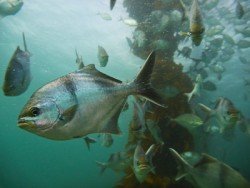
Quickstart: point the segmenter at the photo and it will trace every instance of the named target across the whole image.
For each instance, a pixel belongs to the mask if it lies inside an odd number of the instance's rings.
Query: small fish
[[[240,59],[241,63],[246,64],[250,64],[250,60],[249,60],[242,56],[239,56],[239,61]]]
[[[124,152],[117,152],[112,154],[111,154],[107,162],[105,163],[97,161],[96,160],[97,165],[99,165],[101,169],[100,173],[103,174],[106,169],[109,168],[116,172],[120,172],[123,171],[129,167],[132,159]]]
[[[216,118],[218,125],[220,129],[219,133],[223,133],[225,129],[230,128],[236,124],[241,118],[241,115],[239,111],[234,107],[233,103],[229,99],[222,97],[220,97],[217,101],[214,109],[211,109],[203,104],[199,103],[199,107],[200,106],[202,110],[206,112],[208,116],[207,116],[206,120],[214,116]]]
[[[239,48],[246,49],[244,48],[249,48],[250,46],[250,40],[246,39],[247,40],[244,39],[240,39],[242,40],[239,40],[237,44]]]
[[[223,39],[228,43],[232,45],[235,45],[235,42],[233,38],[231,38],[233,37],[228,34],[224,33],[223,35]]]
[[[106,51],[102,46],[98,46],[98,59],[101,67],[105,67],[107,64],[109,56],[108,55]]]
[[[197,46],[199,46],[202,40],[203,34],[205,30],[204,24],[203,24],[201,12],[198,2],[198,0],[194,0],[190,11],[190,30],[191,36],[193,43]]]
[[[133,169],[136,177],[139,182],[141,183],[146,179],[149,172],[154,172],[154,168],[152,165],[152,159],[156,151],[156,145],[151,145],[147,151],[146,154],[140,144],[138,144],[135,150],[134,154],[133,165]]]
[[[213,187],[216,188],[234,188],[238,187],[242,188],[246,188],[250,187],[250,185],[248,181],[238,172],[229,166],[213,157],[207,154],[201,154],[201,158],[200,161],[193,166],[190,164],[174,150],[175,149],[169,148],[171,154],[172,154],[176,161],[178,165],[178,173],[175,179],[177,181],[185,177],[186,178],[192,179],[191,183],[192,183],[194,187],[209,188]]]
[[[132,120],[129,126],[129,132],[128,139],[128,143],[135,143],[145,137],[144,133],[146,129],[145,122],[145,105],[141,106],[142,105],[137,103],[139,102],[133,102],[134,106],[134,111]]]
[[[186,46],[184,47],[180,50],[178,48],[178,57],[181,53],[185,58],[190,58],[190,57],[192,50],[192,49]]]
[[[130,127],[131,130],[136,132],[137,131],[141,131],[139,130],[145,129],[145,120],[144,118],[145,112],[143,108],[143,107],[140,106],[137,102],[133,102],[134,106],[134,115],[133,113],[132,123]]]
[[[201,126],[203,123],[202,119],[196,115],[194,114],[183,114],[173,119],[170,119],[173,121],[188,129],[193,128],[195,128]]]
[[[199,46],[202,40],[205,29],[202,18],[201,10],[199,4],[198,5],[198,0],[193,0],[193,2],[190,10],[189,23],[189,31],[188,33],[182,32],[179,33],[182,35],[191,36],[192,41],[195,46]]]
[[[29,86],[31,81],[30,63],[30,59],[31,55],[27,48],[24,32],[23,35],[24,51],[20,49],[19,45],[13,55],[8,65],[5,75],[4,83],[2,88],[5,95],[8,96],[17,96],[25,92]]]
[[[217,90],[217,89],[216,85],[212,82],[208,80],[204,82],[203,81],[202,88],[209,91],[213,91]]]
[[[81,57],[80,58],[77,51],[75,48],[76,58],[76,63],[78,66],[78,68],[79,70],[83,68],[84,66],[83,60],[81,55]]]
[[[236,0],[236,9],[235,10],[237,18],[240,19],[242,18],[245,12],[244,13],[244,8],[243,7],[239,1],[240,0]]]
[[[164,102],[156,91],[152,87],[150,81],[155,62],[156,53],[152,52],[148,57],[145,64],[135,80],[130,83],[124,83],[97,70],[94,65],[89,65],[80,70],[70,73],[55,80],[45,85],[36,91],[31,97],[22,110],[18,118],[18,126],[21,128],[30,132],[46,138],[56,140],[67,140],[82,137],[92,133],[103,133],[120,134],[120,130],[118,126],[118,118],[126,100],[129,95],[140,95],[160,106],[165,107]]]
[[[83,138],[86,144],[89,151],[90,151],[90,144],[96,143],[97,141],[97,140],[93,138],[86,136],[88,137],[85,137]]]
[[[6,16],[10,15],[14,15],[21,9],[23,5],[23,1],[21,0],[1,0],[0,3],[0,19]]]
[[[129,26],[134,27],[138,26],[138,22],[134,19],[130,18],[124,18],[126,19],[120,18],[120,22],[121,21],[125,24]]]
[[[111,18],[110,14],[106,13],[102,13],[100,12],[96,14],[99,15],[103,20],[107,20],[108,21],[112,20],[112,16]]]
[[[188,102],[194,97],[192,96],[196,96],[196,95],[200,96],[200,94],[202,83],[203,82],[202,78],[200,74],[198,74],[196,78],[195,84],[193,90],[189,93],[185,93],[186,97],[187,95],[188,101]]]
[[[110,0],[110,9],[111,11],[114,7],[116,2],[116,0]]]
[[[218,81],[219,80],[223,79],[222,78],[222,73],[225,72],[225,67],[221,64],[217,63],[215,64],[210,66],[210,68],[213,72],[217,74]]]
[[[105,147],[110,147],[113,143],[114,141],[111,134],[107,133],[103,133],[105,134],[102,134],[102,140],[101,145]]]

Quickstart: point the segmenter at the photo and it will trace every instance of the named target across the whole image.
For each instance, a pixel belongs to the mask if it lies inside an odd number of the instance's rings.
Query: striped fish
[[[47,84],[36,91],[24,107],[19,116],[18,121],[19,127],[43,137],[55,140],[65,140],[82,137],[92,133],[104,133],[119,134],[118,121],[119,115],[129,95],[140,95],[157,104],[160,105],[162,104],[160,97],[151,86],[150,81],[155,62],[155,52],[152,52],[147,59],[145,64],[135,80],[130,83],[122,83],[121,81],[104,74],[95,69],[94,65],[90,65],[83,68],[82,69],[59,78]]]
[[[190,14],[190,29],[189,33],[190,32],[193,44],[196,44],[194,45],[199,46],[202,40],[202,36],[205,30],[205,28],[203,24],[201,12],[198,2],[198,0],[194,0],[191,7]]]

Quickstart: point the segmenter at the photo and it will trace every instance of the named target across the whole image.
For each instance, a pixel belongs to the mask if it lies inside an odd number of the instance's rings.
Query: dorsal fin
[[[76,48],[75,47],[75,53],[78,60],[79,56]]]
[[[77,72],[80,72],[93,75],[96,77],[99,77],[110,80],[117,83],[121,83],[123,82],[119,80],[105,74],[96,69],[95,65],[94,64],[90,64],[86,66]]]
[[[28,52],[26,41],[24,32],[22,33],[23,39],[24,48],[25,52]]]

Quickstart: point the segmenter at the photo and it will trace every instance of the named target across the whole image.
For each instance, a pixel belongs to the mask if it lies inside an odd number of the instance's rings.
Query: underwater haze
[[[0,100],[0,110],[1,124],[0,139],[1,151],[0,174],[0,183],[1,187],[91,187],[110,187],[120,176],[109,171],[105,172],[105,176],[100,176],[100,168],[95,164],[95,160],[104,161],[108,158],[109,154],[114,152],[118,147],[121,151],[124,141],[121,136],[115,137],[116,141],[112,147],[107,149],[102,147],[98,144],[91,148],[91,152],[88,151],[83,140],[79,139],[70,141],[53,141],[32,135],[24,131],[17,127],[17,118],[22,108],[33,92],[46,83],[70,72],[77,70],[77,66],[75,62],[75,47],[78,51],[79,55],[82,55],[85,64],[89,64],[94,63],[99,68],[97,53],[98,45],[103,45],[110,55],[109,63],[107,67],[100,69],[104,72],[123,81],[133,79],[143,62],[141,59],[137,58],[131,54],[126,42],[125,37],[131,35],[131,29],[117,20],[122,16],[126,16],[126,12],[122,6],[122,2],[117,2],[114,11],[109,11],[109,1],[63,1],[59,0],[55,1],[33,1],[26,0],[20,12],[15,15],[3,18],[0,22],[1,43],[0,44],[1,58],[0,75],[2,84],[7,65],[15,49],[19,44],[23,50],[22,32],[25,33],[28,48],[32,54],[31,59],[32,80],[29,88],[23,95],[15,97],[5,97],[1,91]],[[108,12],[113,15],[113,20],[108,22],[105,21],[96,14],[99,12]],[[120,120],[125,122],[131,117],[125,113]]]
[[[14,15],[9,15],[0,19],[0,84],[3,85],[8,64],[17,46],[24,50],[22,32],[25,36],[28,50],[31,54],[30,65],[32,80],[27,90],[19,96],[5,96],[1,89],[0,96],[0,188],[31,188],[108,187],[180,187],[196,187],[187,180],[175,182],[174,178],[177,173],[177,166],[174,157],[170,157],[168,148],[177,148],[177,152],[194,151],[201,153],[207,153],[222,162],[230,166],[250,182],[250,93],[250,0],[240,1],[244,8],[244,13],[235,13],[235,0],[221,0],[215,1],[199,0],[205,30],[198,46],[191,41],[195,38],[180,35],[180,31],[187,31],[190,23],[187,18],[182,21],[181,16],[183,10],[179,2],[172,0],[144,0],[117,0],[113,9],[110,10],[110,0],[52,0],[25,0],[22,8]],[[128,98],[129,109],[122,111],[119,117],[119,124],[122,134],[118,135],[112,135],[114,142],[110,147],[104,147],[98,134],[87,135],[96,139],[98,143],[90,144],[90,152],[83,138],[61,141],[52,140],[33,134],[18,127],[18,116],[25,105],[35,91],[50,82],[71,72],[78,71],[75,50],[82,56],[84,65],[93,64],[100,71],[123,82],[130,82],[135,79],[146,58],[155,49],[157,54],[155,71],[152,75],[153,79],[162,95],[167,96],[166,108],[142,105],[145,111],[145,118],[151,119],[149,114],[153,111],[153,119],[160,128],[160,135],[158,139],[151,135],[148,126],[142,138],[129,146],[129,126],[134,116],[135,107],[133,101],[141,101],[130,96]],[[129,148],[133,148],[132,157],[136,143],[141,144],[146,152],[151,144],[161,145],[153,159],[156,173],[152,170],[143,183],[138,180],[132,163],[128,165],[128,170],[117,172],[107,167],[104,173],[100,173],[100,168],[95,161],[107,162],[111,153],[122,151],[131,152]],[[215,111],[218,106],[218,97],[230,100],[233,104],[227,112],[237,113],[238,124],[233,126],[234,135],[226,135],[219,131],[220,127],[216,120],[220,115],[227,119],[219,111],[217,116],[211,117],[199,108],[199,103],[205,104]],[[192,113],[202,118],[202,125],[194,131],[173,120],[179,115]],[[98,45],[102,46],[108,54],[108,64],[104,67],[100,65],[98,57]],[[198,83],[196,75],[201,75],[203,84],[199,93],[194,94],[189,101],[184,93],[190,93]],[[191,8],[192,0],[184,0],[187,9]],[[186,46],[192,52],[188,53],[183,50]],[[210,86],[208,90],[204,85],[205,81]],[[112,19],[105,18],[104,13],[109,15]],[[124,18],[132,18],[128,24]],[[139,25],[132,23],[133,19],[137,21]],[[189,124],[185,118],[184,125]],[[163,147],[158,141],[163,142]],[[163,185],[163,181],[169,182]],[[164,70],[173,70],[168,72]]]

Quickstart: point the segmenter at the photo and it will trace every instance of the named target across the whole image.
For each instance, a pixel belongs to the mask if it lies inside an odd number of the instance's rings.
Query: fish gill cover
[[[0,115],[1,119],[0,136],[1,153],[0,164],[0,187],[8,188],[17,187],[143,187],[224,187],[249,187],[250,173],[250,151],[248,146],[250,139],[250,85],[249,73],[250,69],[250,22],[250,3],[246,0],[154,0],[112,0],[74,1],[2,0],[0,6],[0,83],[11,89],[22,88],[18,96],[6,96],[2,91],[0,95]],[[45,113],[40,106],[31,106],[24,114],[32,123],[26,124],[19,116],[19,126],[25,129],[32,126],[46,133],[47,127],[40,126],[58,119],[60,127],[66,126],[79,115],[80,122],[85,113],[80,116],[81,104],[86,99],[77,95],[85,90],[68,79],[73,71],[74,79],[90,78],[96,81],[88,86],[98,85],[103,87],[90,99],[95,99],[98,109],[87,117],[93,121],[106,107],[104,102],[94,96],[101,96],[104,90],[104,98],[109,100],[108,91],[118,91],[129,86],[152,51],[157,52],[152,74],[142,76],[150,78],[151,84],[159,95],[157,100],[164,101],[164,107],[154,104],[140,96],[128,97],[127,102],[113,99],[112,106],[101,122],[113,122],[106,126],[96,125],[94,130],[101,134],[73,135],[72,140],[58,141],[46,139],[22,130],[16,126],[19,114],[34,92],[43,86],[52,85],[54,90],[59,86],[66,89],[62,92],[49,94],[57,100],[50,103],[51,98],[47,99],[45,104],[48,109]],[[121,131],[120,135],[105,133],[114,132],[112,128],[117,128],[114,119],[119,117],[118,126]],[[18,46],[29,55],[28,60],[26,56],[18,56],[14,53]],[[143,150],[141,157],[135,158],[135,150],[140,145]],[[22,33],[25,34],[26,44],[23,45]],[[52,81],[66,75],[57,83]],[[57,104],[61,99],[68,103]],[[35,125],[34,117],[39,119]],[[64,97],[64,91],[70,92]],[[104,72],[106,76],[95,71]],[[82,128],[88,125],[80,124]],[[120,86],[120,80],[124,83]]]

